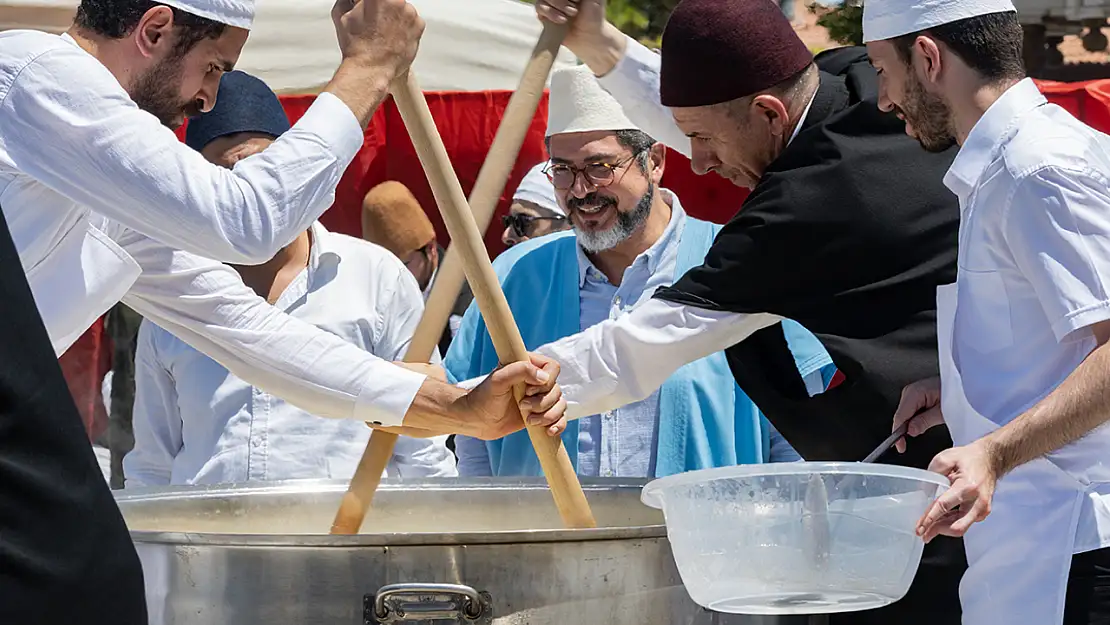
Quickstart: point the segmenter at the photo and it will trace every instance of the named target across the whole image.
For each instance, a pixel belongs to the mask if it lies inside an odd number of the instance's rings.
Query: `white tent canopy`
[[[541,30],[532,6],[516,0],[410,0],[428,24],[414,68],[422,88],[429,91],[453,90],[470,91],[515,88]],[[237,67],[261,78],[277,91],[307,91],[323,86],[331,78],[340,58],[330,14],[333,0],[258,0],[256,21]],[[36,28],[58,32],[67,26],[79,0],[0,0],[0,29],[17,27]],[[574,56],[564,49],[557,60],[557,67],[575,63]]]

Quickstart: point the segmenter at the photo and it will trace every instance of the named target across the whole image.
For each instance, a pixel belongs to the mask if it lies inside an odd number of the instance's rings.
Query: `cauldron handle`
[[[469,586],[457,584],[415,583],[402,583],[384,586],[374,595],[365,595],[364,600],[364,624],[369,625],[404,622],[452,620],[461,623],[470,623],[486,625],[492,622],[491,596],[485,592],[480,592]]]

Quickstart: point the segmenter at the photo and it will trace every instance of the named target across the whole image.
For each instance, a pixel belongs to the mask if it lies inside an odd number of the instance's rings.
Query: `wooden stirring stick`
[[[453,240],[452,249],[458,249],[494,343],[502,361],[527,359],[527,353],[485,252],[479,228],[472,217],[468,218],[465,200],[422,94],[410,75],[404,83],[393,90],[400,111],[412,136]],[[565,524],[571,527],[592,527],[596,525],[569,459],[560,439],[549,437],[539,428],[527,428]],[[358,532],[391,454],[397,436],[378,430],[373,434],[333,524],[332,534],[352,534]],[[447,317],[459,287],[451,289],[452,296],[435,303],[436,290],[447,291],[439,286],[440,276],[406,359],[411,362],[426,362]],[[483,173],[503,168],[502,181],[496,186],[481,187],[495,194],[488,197],[488,208],[484,221],[488,222],[516,155],[506,159],[505,152],[491,150],[491,156],[483,168]],[[534,112],[534,104],[532,112],[523,118],[527,122],[516,140],[514,152],[518,150]],[[548,41],[561,41],[563,34],[545,29]],[[550,66],[548,62],[537,90],[540,94]],[[512,120],[508,109],[502,129]],[[478,197],[480,188],[475,188],[475,199],[483,200]],[[499,129],[498,138],[508,135]],[[518,400],[523,389],[517,389]],[[545,43],[542,36],[539,50]]]

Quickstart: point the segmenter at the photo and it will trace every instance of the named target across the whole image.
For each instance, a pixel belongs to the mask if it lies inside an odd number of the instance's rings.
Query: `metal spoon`
[[[873,463],[896,443],[900,439],[906,435],[908,427],[908,422],[903,424],[896,430],[867,456],[861,461],[864,463]]]

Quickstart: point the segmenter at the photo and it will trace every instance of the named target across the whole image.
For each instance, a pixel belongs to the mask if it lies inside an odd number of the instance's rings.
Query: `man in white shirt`
[[[118,300],[204,352],[250,384],[279,392],[284,399],[315,415],[371,422],[378,426],[423,428],[424,435],[466,430],[492,438],[521,428],[519,413],[511,403],[511,381],[530,381],[529,393],[543,393],[550,408],[560,411],[553,376],[531,363],[514,363],[499,372],[499,382],[470,394],[367,353],[333,335],[276,310],[243,285],[237,273],[220,262],[263,263],[307,229],[330,204],[340,175],[363,143],[363,129],[395,77],[404,73],[414,56],[424,23],[404,0],[363,0],[354,6],[342,1],[333,10],[343,61],[334,78],[298,123],[264,152],[239,161],[232,171],[216,166],[180,143],[168,128],[214,104],[220,76],[233,66],[245,41],[254,11],[253,0],[174,0],[155,4],[130,0],[87,0],[80,5],[74,27],[63,37],[28,31],[0,33],[0,201],[42,317],[58,354]]]
[[[869,0],[865,5],[864,32],[870,56],[881,76],[880,106],[905,118],[907,131],[927,150],[941,150],[958,143],[960,150],[944,180],[962,206],[957,282],[938,289],[938,332],[942,375],[907,387],[893,425],[909,422],[911,437],[945,422],[957,446],[936,456],[930,468],[949,477],[953,485],[925,513],[917,532],[925,537],[965,534],[969,568],[960,587],[965,624],[1084,625],[1110,622],[1110,362],[1110,139],[1045,100],[1022,66],[1022,29],[1010,0],[943,0],[927,3],[908,0]]]
[[[328,478],[351,479],[369,438],[370,429],[355,420],[318,418],[240,379],[165,330],[146,320],[140,328],[136,357],[135,448],[124,459],[126,487]],[[265,264],[233,267],[256,293],[291,316],[316,325],[387,361],[402,361],[423,310],[423,300],[412,276],[388,250],[354,238],[329,232],[317,223]],[[222,76],[219,100],[212,110],[190,120],[185,142],[212,162],[230,169],[240,160],[264,150],[290,127],[278,97],[259,79],[237,71]],[[443,437],[427,439],[399,438],[386,474],[403,477],[451,477],[459,474]]]

